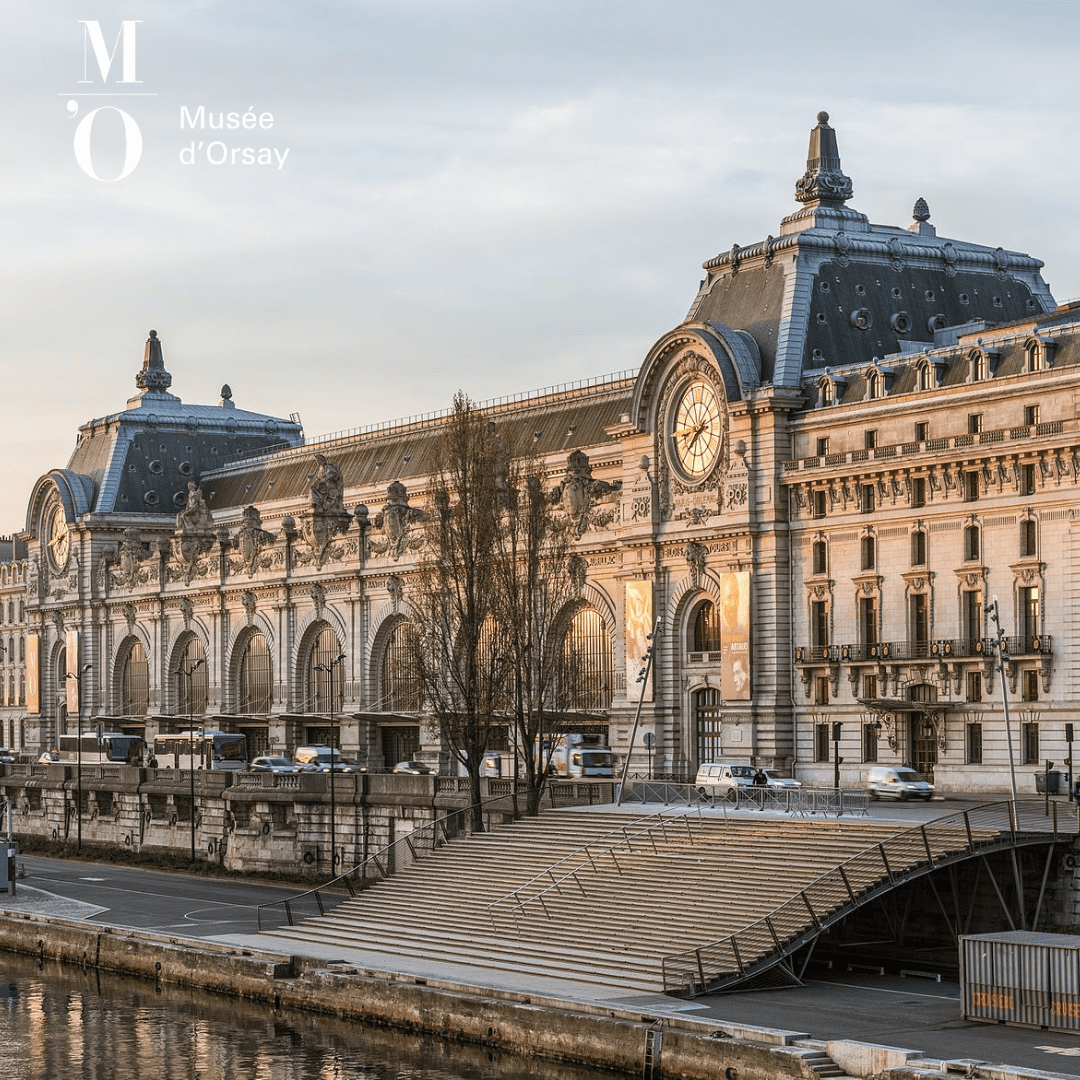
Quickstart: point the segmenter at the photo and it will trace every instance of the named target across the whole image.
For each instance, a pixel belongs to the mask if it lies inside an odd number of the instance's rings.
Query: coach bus
[[[144,760],[146,745],[143,737],[117,732],[100,732],[60,735],[57,747],[61,761],[88,764],[127,764],[135,766],[141,765]]]
[[[153,756],[157,768],[200,769],[236,771],[245,769],[248,762],[247,741],[245,735],[211,730],[197,730],[166,734],[160,734],[154,739]]]

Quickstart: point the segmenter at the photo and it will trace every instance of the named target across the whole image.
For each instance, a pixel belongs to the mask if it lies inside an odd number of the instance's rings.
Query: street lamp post
[[[313,669],[327,673],[329,697],[329,717],[331,728],[330,787],[330,833],[331,861],[331,877],[336,877],[336,828],[335,805],[335,777],[337,761],[336,757],[334,707],[334,669],[346,659],[346,654],[342,652],[332,660],[325,664],[316,664]]]
[[[85,663],[79,672],[67,672],[65,677],[76,680],[78,698],[77,725],[77,854],[81,854],[82,796],[82,706],[83,702],[82,685],[82,680],[85,675],[93,666],[89,663]]]
[[[191,862],[196,862],[196,827],[195,762],[194,713],[193,678],[194,672],[205,663],[205,658],[196,659],[188,668],[180,667],[174,671],[173,675],[186,677],[188,681],[189,744],[190,816],[191,825],[190,830]]]
[[[1000,623],[997,597],[994,596],[991,604],[986,605],[985,609],[995,627],[995,645],[997,652],[998,669],[1001,683],[1004,718],[1009,757],[1011,789],[1012,799],[1015,804],[1017,797],[1016,778],[1012,734],[1009,709],[1008,690],[1004,664],[1010,659],[1005,633]]]
[[[642,684],[638,700],[634,723],[616,799],[616,806],[621,805],[634,744],[640,720],[644,698],[648,687],[648,681],[653,663],[656,638],[661,630],[662,620],[659,616],[655,622],[653,632],[645,636],[649,644],[646,650],[646,654],[642,659],[644,666],[639,672],[636,681]]]

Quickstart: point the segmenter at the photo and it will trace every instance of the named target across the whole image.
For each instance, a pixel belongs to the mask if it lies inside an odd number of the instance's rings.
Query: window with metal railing
[[[416,650],[415,630],[409,621],[401,621],[392,630],[386,642],[382,656],[380,706],[382,710],[395,713],[411,713],[420,711],[422,700],[421,678]]]
[[[121,686],[121,714],[131,716],[146,716],[149,710],[149,672],[146,654],[141,642],[136,639],[130,642],[122,667]]]
[[[272,669],[270,651],[264,635],[258,631],[253,631],[243,645],[239,668],[237,709],[242,714],[265,715],[272,711]]]

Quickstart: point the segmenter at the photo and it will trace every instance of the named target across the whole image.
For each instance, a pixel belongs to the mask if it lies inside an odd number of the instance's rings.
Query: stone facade
[[[589,689],[569,721],[601,732],[636,771],[691,777],[699,763],[722,755],[751,758],[813,782],[832,784],[839,749],[841,783],[859,785],[871,762],[916,764],[949,790],[1002,790],[1010,781],[1001,687],[1011,696],[1012,758],[1023,791],[1047,759],[1062,763],[1074,685],[1073,542],[1080,448],[1075,402],[1080,360],[1080,308],[1057,306],[1032,256],[940,237],[921,198],[908,228],[875,225],[848,204],[853,195],[827,115],[819,114],[795,211],[764,241],[711,257],[686,319],[656,342],[636,371],[484,406],[510,453],[540,457],[548,492],[575,525],[577,602],[564,614],[571,647],[587,660]],[[40,681],[28,689],[27,742],[42,746],[73,726],[67,673],[83,670],[84,716],[147,737],[197,721],[248,734],[252,752],[334,741],[375,769],[418,754],[448,764],[400,665],[439,418],[392,423],[309,443],[293,421],[237,410],[226,386],[218,406],[187,406],[171,393],[161,343],[152,331],[128,408],[84,426],[69,466],[43,475],[31,495],[26,522],[28,627]],[[1005,635],[1004,681],[997,672],[996,628]],[[650,643],[655,661],[648,682],[637,681]]]

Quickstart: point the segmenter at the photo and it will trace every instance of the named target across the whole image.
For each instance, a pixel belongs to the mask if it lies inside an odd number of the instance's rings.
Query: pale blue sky
[[[446,407],[459,387],[478,400],[637,367],[654,340],[682,319],[696,291],[703,259],[765,237],[791,210],[816,112],[829,111],[858,208],[877,222],[907,225],[915,198],[926,197],[939,234],[1028,252],[1047,261],[1044,274],[1059,301],[1080,295],[1080,260],[1075,243],[1078,4],[956,0],[898,5],[690,0],[360,0],[356,2],[5,0],[3,45],[0,320],[5,386],[0,468],[0,533],[20,530],[32,481],[67,462],[80,422],[119,410],[133,391],[147,329],[159,330],[176,395],[211,404],[227,381],[239,407],[283,415],[298,411],[309,436]],[[100,100],[83,99],[73,119],[65,106],[83,73],[82,19],[99,19],[110,48],[123,19],[137,19],[137,89],[157,96],[126,100],[144,136],[143,158],[131,177],[100,183],[81,173],[72,150],[76,124]],[[199,138],[289,152],[284,167],[181,165],[179,150]],[[274,114],[270,131],[181,132],[180,107]],[[94,129],[98,172],[115,176],[122,155],[108,115]]]

